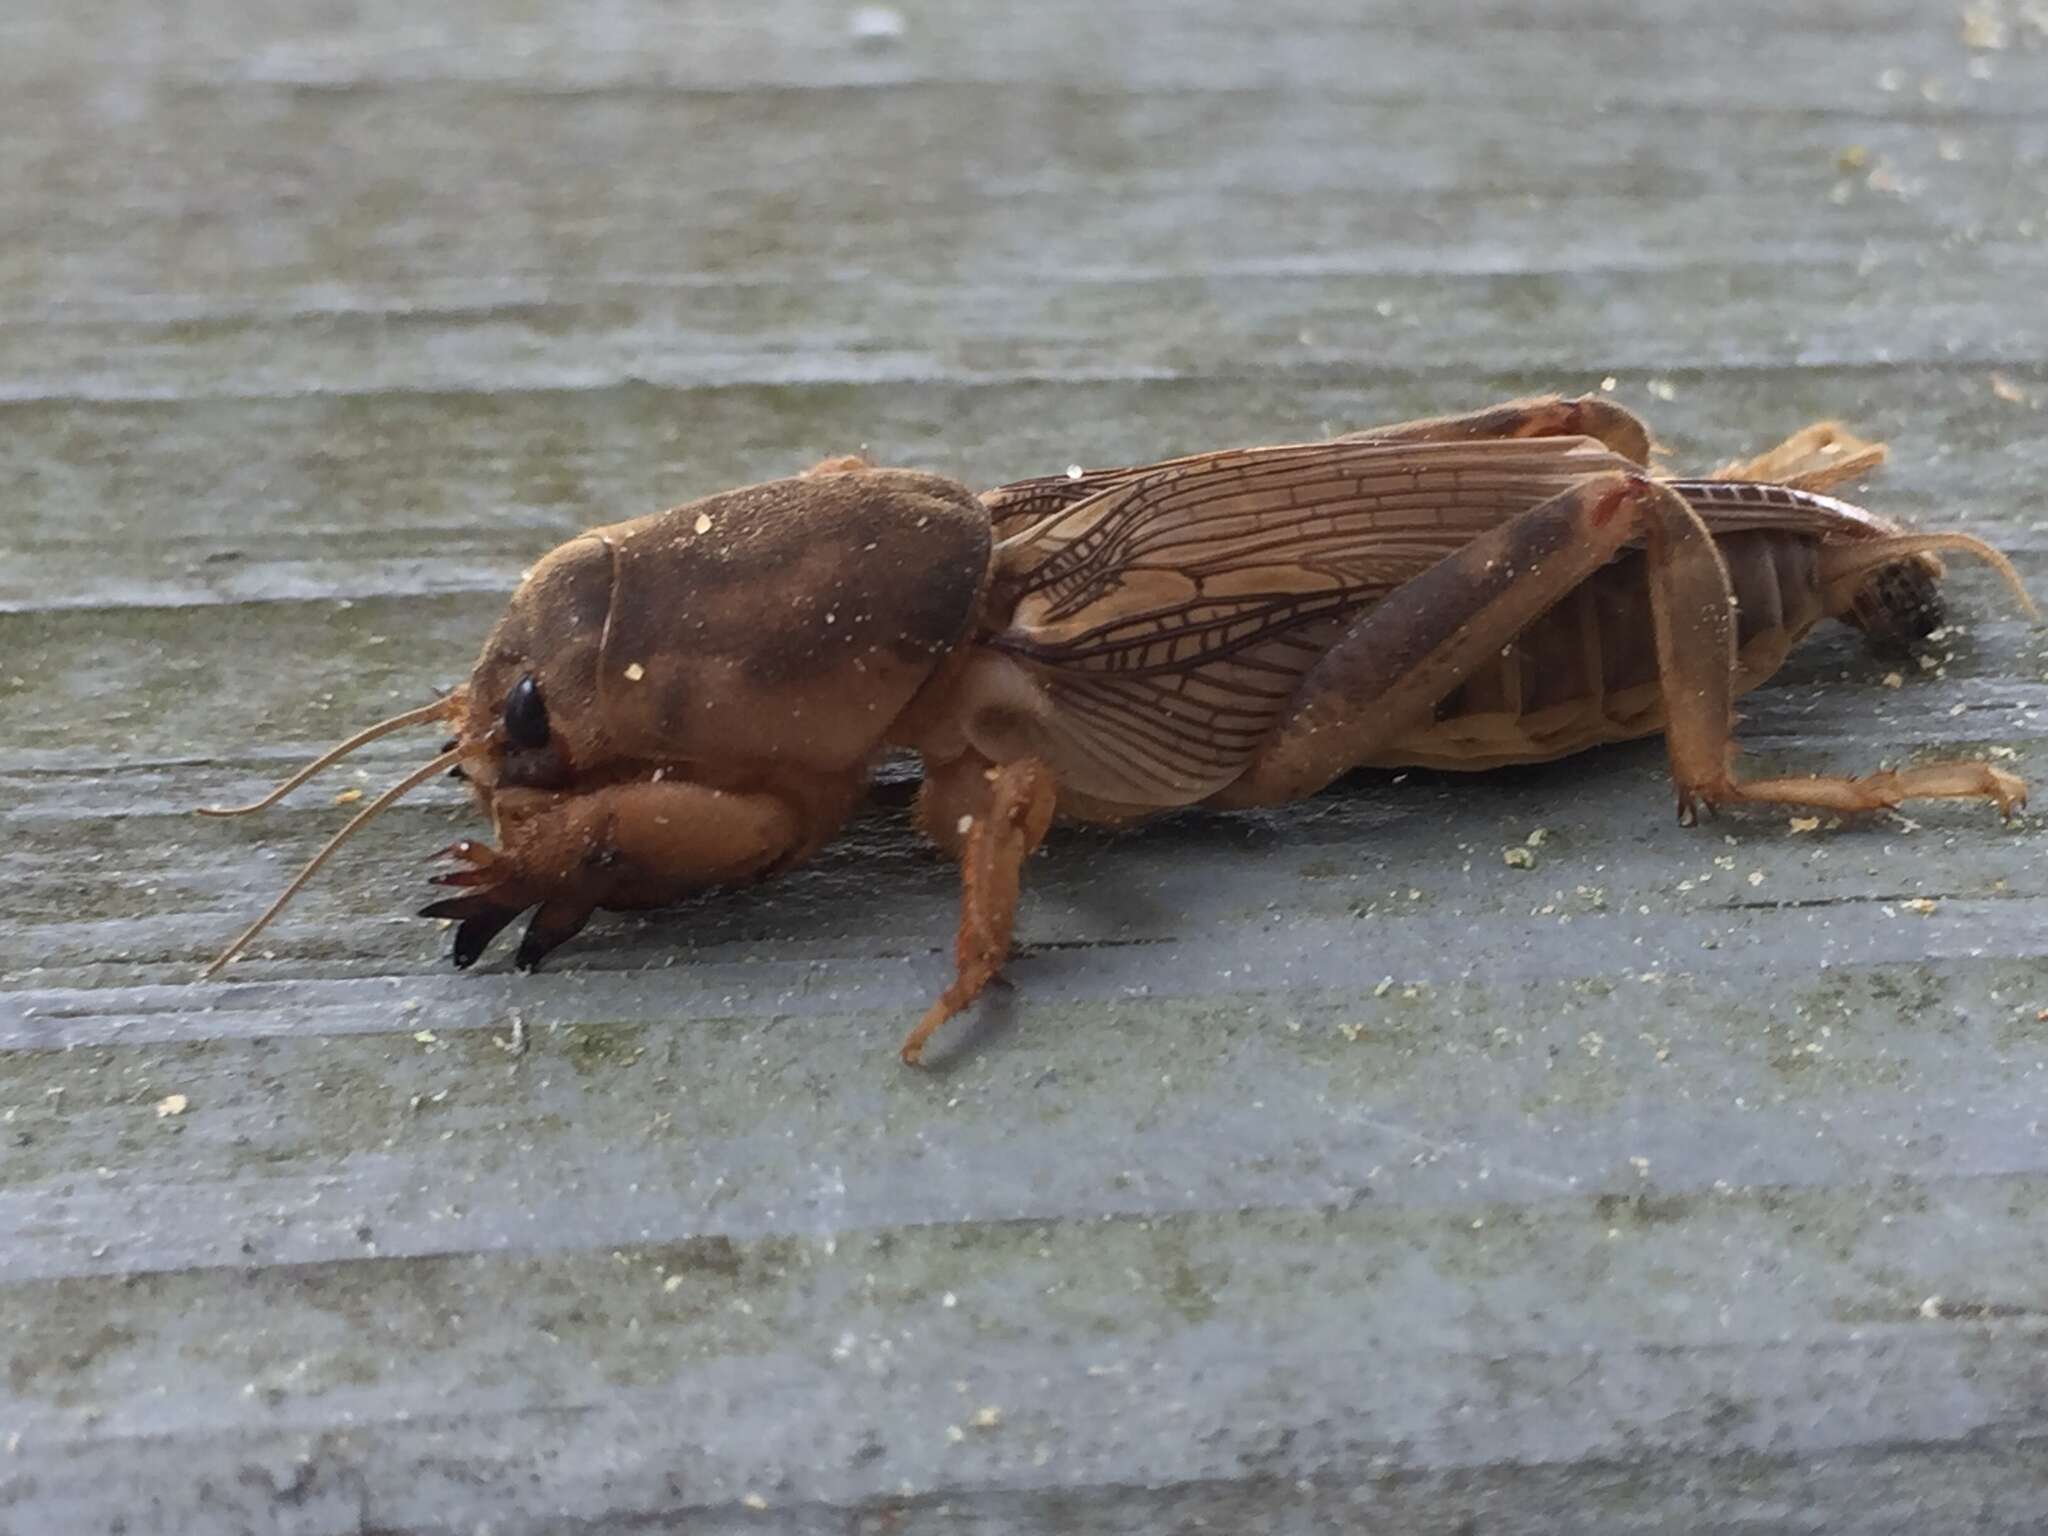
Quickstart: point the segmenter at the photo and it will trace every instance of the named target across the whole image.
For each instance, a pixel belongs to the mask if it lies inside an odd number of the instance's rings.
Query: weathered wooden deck
[[[1354,425],[1603,380],[1699,465],[1835,413],[1897,446],[1875,503],[1992,538],[2048,594],[2048,42],[2038,5],[1850,3],[1044,4],[538,3],[105,3],[0,14],[0,1218],[0,1531],[1145,1531],[2038,1530],[2048,1519],[2048,928],[2042,824],[1962,808],[1803,837],[1772,816],[1679,830],[1655,745],[1475,781],[1369,778],[1290,812],[1058,838],[1033,866],[1014,981],[922,1076],[895,1064],[900,1031],[947,974],[954,890],[890,794],[830,856],[778,886],[644,920],[605,919],[540,977],[450,973],[418,903],[422,855],[470,825],[451,786],[388,817],[219,985],[193,973],[340,816],[333,794],[414,762],[398,743],[259,820],[205,825],[188,815],[460,675],[522,564],[571,531],[857,448],[980,481]],[[1956,572],[1959,631],[1904,675],[1830,634],[1746,708],[1752,754],[1785,769],[1997,747],[2043,773],[2044,647],[1981,572]],[[1533,871],[1503,864],[1541,828]]]

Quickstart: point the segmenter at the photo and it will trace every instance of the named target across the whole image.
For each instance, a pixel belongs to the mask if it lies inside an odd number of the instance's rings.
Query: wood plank
[[[840,843],[775,886],[597,924],[540,977],[448,971],[419,901],[422,853],[475,826],[449,785],[376,828],[218,985],[195,969],[343,815],[334,793],[396,778],[428,743],[388,742],[261,819],[202,824],[189,807],[250,792],[326,740],[459,678],[521,568],[575,530],[860,447],[979,481],[1344,427],[1609,379],[1685,464],[1713,463],[1827,414],[1895,443],[1872,505],[1991,538],[2048,594],[2047,437],[2048,39],[2024,5],[1954,9],[1887,0],[1374,4],[1177,5],[893,6],[900,28],[807,0],[279,7],[104,3],[0,15],[0,915],[0,1531],[1175,1530],[2034,1530],[2048,1517],[2041,1379],[2048,891],[2038,822],[1959,808],[1799,835],[1773,816],[1678,829],[1654,743],[1503,775],[1371,775],[1289,810],[1058,835],[1030,870],[1021,957],[928,1076],[898,1069],[893,1044],[947,973],[954,886],[909,828],[904,765]],[[2048,651],[1986,574],[1957,565],[1954,629],[1919,662],[1870,656],[1836,629],[1744,705],[1756,763],[1787,771],[1996,749],[2039,776]]]

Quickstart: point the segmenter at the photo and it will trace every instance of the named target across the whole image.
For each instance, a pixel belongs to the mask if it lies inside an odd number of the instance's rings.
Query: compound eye
[[[538,686],[533,677],[529,674],[521,677],[508,695],[503,714],[504,732],[512,747],[523,749],[538,749],[546,746],[551,738],[546,707]]]

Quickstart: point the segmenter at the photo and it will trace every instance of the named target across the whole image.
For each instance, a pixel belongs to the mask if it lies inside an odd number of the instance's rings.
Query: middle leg
[[[928,837],[959,859],[962,886],[961,911],[956,943],[956,978],[905,1039],[900,1052],[905,1064],[920,1065],[925,1042],[949,1019],[969,1006],[995,977],[1009,956],[1023,863],[1044,839],[1055,810],[1056,784],[1049,766],[1027,757],[997,766],[972,752],[930,769],[919,798],[918,819]]]

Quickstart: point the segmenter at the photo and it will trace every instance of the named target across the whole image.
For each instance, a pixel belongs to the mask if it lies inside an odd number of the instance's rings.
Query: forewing
[[[1165,465],[1146,465],[1030,478],[982,492],[980,498],[998,539],[1013,537],[1058,511],[1160,470]]]
[[[1586,475],[1634,467],[1589,440],[1554,438],[1392,446],[1344,441],[1231,451],[1172,463],[1117,483],[1006,540],[997,550],[996,589],[1015,600],[1010,622],[986,642],[1032,669],[1051,698],[1045,744],[1065,785],[1098,799],[1141,808],[1191,803],[1230,783],[1255,753],[1338,625],[1484,530],[1559,493]]]

